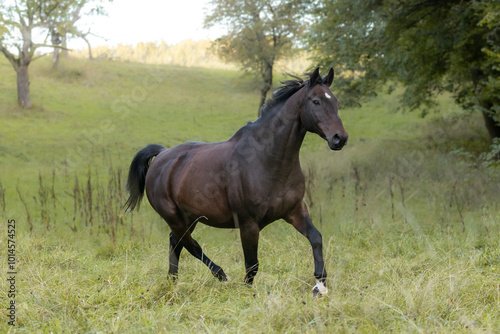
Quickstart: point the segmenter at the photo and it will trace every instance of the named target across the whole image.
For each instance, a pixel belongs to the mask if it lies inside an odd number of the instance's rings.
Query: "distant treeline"
[[[216,53],[212,48],[212,42],[208,40],[195,41],[191,40],[186,40],[174,45],[169,45],[165,41],[157,42],[142,42],[135,45],[120,45],[112,47],[106,46],[92,47],[92,54],[93,58],[101,58],[122,61],[137,62],[151,64],[164,64],[177,65],[189,67],[202,67],[226,69],[236,69],[240,66],[236,64],[226,62],[219,58]],[[302,73],[307,70],[311,66],[305,54],[299,54],[280,62],[277,67],[277,72],[290,72],[298,74]],[[78,57],[88,57],[88,50],[75,50],[71,54]]]

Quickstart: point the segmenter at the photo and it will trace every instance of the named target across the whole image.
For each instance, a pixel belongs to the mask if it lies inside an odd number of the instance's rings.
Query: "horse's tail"
[[[139,151],[134,157],[130,166],[127,184],[127,189],[130,195],[125,205],[125,209],[132,211],[137,206],[138,210],[144,193],[146,175],[149,167],[149,163],[152,158],[158,155],[162,151],[166,149],[163,146],[155,144],[150,144]]]

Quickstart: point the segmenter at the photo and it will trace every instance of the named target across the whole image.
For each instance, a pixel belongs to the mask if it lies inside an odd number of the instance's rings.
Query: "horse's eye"
[[[313,103],[316,105],[319,105],[320,103],[320,101],[315,99],[314,101],[313,99]]]

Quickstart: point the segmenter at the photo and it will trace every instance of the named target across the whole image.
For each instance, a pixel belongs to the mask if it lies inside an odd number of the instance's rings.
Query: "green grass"
[[[1,332],[87,333],[228,332],[356,333],[389,332],[407,333],[496,332],[500,326],[500,206],[500,177],[497,169],[486,168],[478,156],[489,144],[479,115],[466,115],[445,96],[439,99],[440,111],[422,119],[418,113],[397,113],[397,96],[381,94],[358,109],[343,109],[340,114],[351,139],[341,152],[331,152],[321,138],[308,134],[301,153],[302,165],[308,181],[306,199],[316,226],[323,234],[325,259],[328,272],[329,295],[319,299],[312,298],[313,262],[309,243],[284,221],[276,222],[262,231],[259,246],[260,270],[252,287],[242,284],[245,272],[238,231],[197,226],[194,236],[206,252],[231,278],[229,282],[219,283],[202,263],[183,251],[181,257],[178,282],[173,286],[168,280],[168,227],[145,201],[139,213],[125,214],[120,209],[126,198],[124,187],[126,171],[135,152],[148,143],[158,143],[169,147],[191,140],[218,141],[227,139],[247,121],[255,118],[258,95],[238,73],[230,71],[100,61],[66,60],[57,72],[51,72],[48,59],[33,63],[31,70],[32,110],[21,110],[16,107],[14,72],[3,58],[0,62],[0,210],[2,221],[17,220],[17,326],[7,326],[7,281],[0,280]],[[0,246],[5,269],[7,232],[3,232]]]

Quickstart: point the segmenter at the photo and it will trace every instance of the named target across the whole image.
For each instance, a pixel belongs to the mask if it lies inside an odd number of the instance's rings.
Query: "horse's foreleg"
[[[240,233],[244,255],[246,272],[245,283],[252,284],[254,280],[255,275],[257,274],[259,265],[258,260],[258,249],[259,229],[257,224],[249,223],[240,226]]]
[[[314,276],[316,277],[317,283],[313,290],[313,295],[326,295],[328,290],[325,285],[327,274],[324,264],[322,248],[322,237],[320,232],[314,226],[310,217],[306,206],[304,202],[301,202],[297,207],[292,210],[286,219],[286,221],[294,226],[296,230],[297,230],[308,239],[312,247],[315,266]]]

